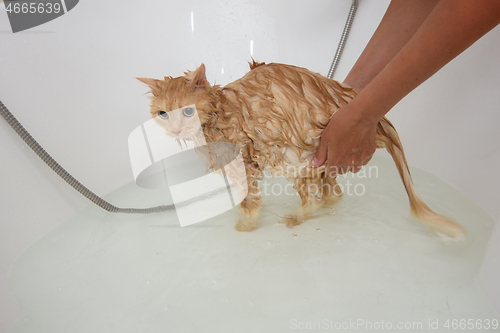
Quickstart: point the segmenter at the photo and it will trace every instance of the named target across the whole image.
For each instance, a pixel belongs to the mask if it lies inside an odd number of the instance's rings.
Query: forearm
[[[343,82],[354,88],[359,92],[365,88],[368,83],[372,81],[405,45],[420,27],[439,0],[392,0],[384,16],[369,42]]]
[[[478,39],[497,25],[500,21],[500,1],[494,0],[441,0],[409,41],[365,88],[353,102],[350,112],[358,113],[352,115],[362,118],[368,118],[376,122],[388,112],[401,99],[471,45]]]

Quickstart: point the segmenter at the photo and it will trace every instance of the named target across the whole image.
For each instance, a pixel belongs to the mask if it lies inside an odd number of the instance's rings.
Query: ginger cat
[[[335,204],[342,196],[335,179],[325,176],[324,166],[317,168],[310,167],[310,162],[316,150],[322,132],[333,113],[346,104],[356,96],[356,91],[340,83],[303,68],[275,63],[266,64],[254,62],[250,64],[250,71],[240,79],[223,87],[217,85],[211,86],[206,78],[204,65],[177,78],[167,77],[163,79],[137,78],[150,87],[152,95],[150,111],[153,117],[161,115],[169,117],[167,112],[195,104],[207,142],[230,142],[238,145],[242,153],[247,177],[248,193],[240,205],[241,217],[235,227],[240,231],[249,231],[257,227],[261,205],[260,191],[257,184],[264,170],[276,174],[283,175],[292,182],[302,201],[302,205],[284,219],[288,227],[300,224],[323,206]],[[414,188],[398,134],[392,124],[384,116],[378,124],[376,140],[377,148],[386,148],[395,162],[409,197],[411,212],[416,218],[436,231],[454,239],[465,239],[465,231],[460,225],[432,211],[422,200]],[[166,129],[168,135],[188,139],[190,133],[183,133],[182,117],[176,117],[176,123]]]

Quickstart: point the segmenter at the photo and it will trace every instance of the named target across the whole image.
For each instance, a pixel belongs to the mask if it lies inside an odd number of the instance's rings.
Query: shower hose
[[[68,172],[44,150],[41,146],[19,122],[0,100],[0,113],[3,118],[36,154],[55,172],[64,180],[76,190],[92,202],[108,212],[116,213],[145,214],[160,212],[174,209],[176,207],[182,207],[211,196],[227,189],[227,187],[223,187],[175,204],[164,205],[148,208],[121,208],[117,207],[98,196],[82,184]],[[358,0],[352,0],[352,4],[349,13],[335,56],[327,77],[332,79],[335,72],[348,36],[358,4]]]

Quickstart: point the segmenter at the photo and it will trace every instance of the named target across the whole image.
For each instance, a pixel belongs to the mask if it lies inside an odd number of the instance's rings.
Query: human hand
[[[325,173],[332,177],[349,172],[350,171],[356,173],[365,165],[369,162],[375,152],[376,146],[375,142],[377,125],[378,121],[357,115],[354,111],[351,103],[338,110],[331,118],[327,126],[323,132],[315,155],[311,163],[313,167],[318,167],[324,164],[326,165]]]

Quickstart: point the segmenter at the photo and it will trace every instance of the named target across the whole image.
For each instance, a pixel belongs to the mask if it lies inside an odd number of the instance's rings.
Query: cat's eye
[[[167,112],[163,111],[159,111],[159,116],[164,119],[168,119],[169,117]]]
[[[184,116],[188,117],[192,117],[194,114],[194,109],[190,107],[183,109],[183,112]]]

